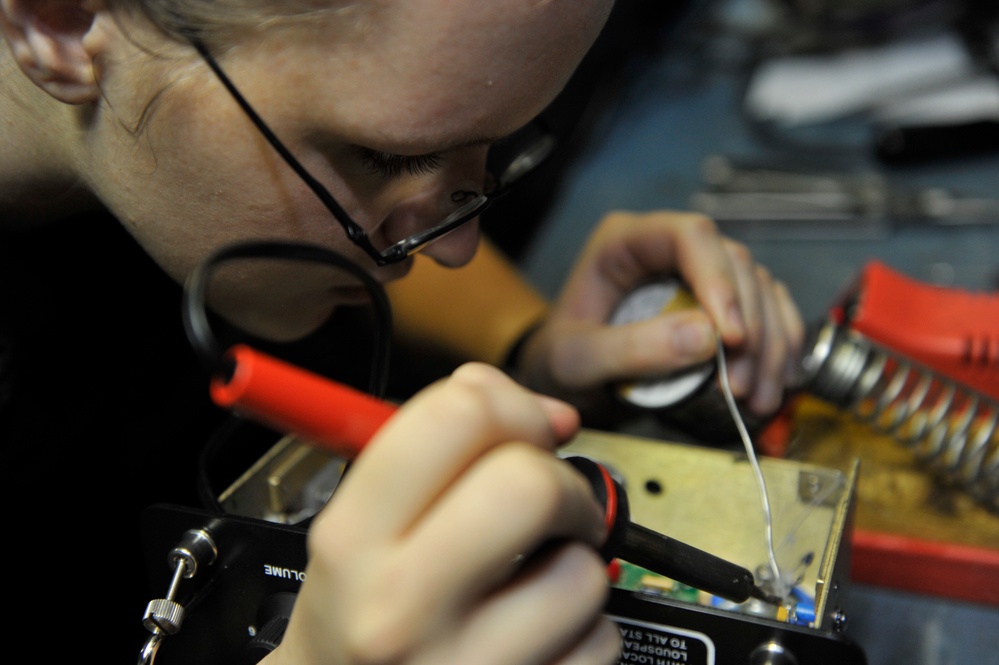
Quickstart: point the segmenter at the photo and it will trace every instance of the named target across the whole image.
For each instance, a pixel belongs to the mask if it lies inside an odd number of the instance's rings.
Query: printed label
[[[642,622],[615,616],[610,616],[618,625],[623,641],[622,653],[618,665],[715,665],[715,647],[710,638],[702,633],[665,625]]]
[[[264,576],[276,577],[293,580],[300,582],[304,582],[306,578],[306,573],[304,572],[284,567],[267,564],[264,564],[263,569]]]

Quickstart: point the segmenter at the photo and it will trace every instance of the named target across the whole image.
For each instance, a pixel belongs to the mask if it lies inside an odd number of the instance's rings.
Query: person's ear
[[[18,65],[33,82],[54,98],[69,104],[82,104],[96,100],[100,93],[95,76],[93,57],[84,46],[84,38],[93,25],[99,1],[83,0],[0,0],[0,28]]]

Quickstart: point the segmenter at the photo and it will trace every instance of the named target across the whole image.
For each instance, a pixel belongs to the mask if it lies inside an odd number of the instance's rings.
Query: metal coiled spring
[[[906,358],[880,347],[855,331],[828,323],[819,330],[810,353],[803,361],[806,391],[849,411],[879,431],[889,434],[908,448],[943,482],[960,488],[991,510],[999,512],[999,403]]]

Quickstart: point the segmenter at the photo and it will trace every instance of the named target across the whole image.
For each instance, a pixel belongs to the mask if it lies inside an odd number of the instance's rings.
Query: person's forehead
[[[610,3],[605,0],[548,1],[504,0],[493,3],[415,0],[390,4],[394,11],[369,25],[370,32],[340,51],[340,57],[324,61],[329,73],[320,77],[335,83],[338,104],[361,122],[356,129],[380,132],[378,140],[390,145],[402,141],[429,151],[493,141],[514,131],[535,116],[560,91],[603,24]]]
[[[604,23],[603,0],[548,1],[506,0],[484,3],[456,0],[371,0],[370,5],[378,7],[347,26],[315,24],[271,31],[225,52],[222,64],[240,89],[271,118],[292,117],[301,125],[329,138],[355,139],[367,147],[404,154],[419,154],[493,142],[528,123],[561,89]],[[497,10],[503,7],[514,7],[506,13]]]

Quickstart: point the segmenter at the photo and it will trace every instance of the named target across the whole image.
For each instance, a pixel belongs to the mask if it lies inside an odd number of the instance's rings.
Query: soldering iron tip
[[[781,597],[768,593],[764,589],[754,585],[751,592],[751,596],[764,602],[777,606],[783,605],[784,601]]]

